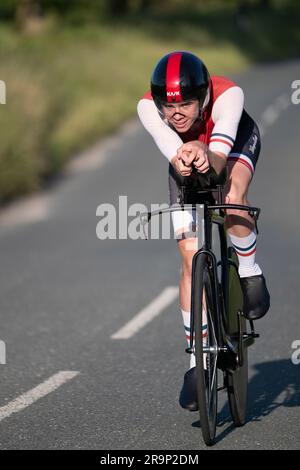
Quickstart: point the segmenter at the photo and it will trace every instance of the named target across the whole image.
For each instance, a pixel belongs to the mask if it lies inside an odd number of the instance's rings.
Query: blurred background
[[[119,208],[119,195],[127,195],[128,209],[138,202],[150,209],[150,204],[168,202],[168,163],[137,119],[136,103],[149,87],[151,71],[161,56],[173,50],[189,50],[203,59],[212,75],[225,75],[242,87],[245,93],[245,108],[259,125],[262,137],[262,150],[250,191],[250,203],[261,208],[256,259],[265,274],[271,296],[271,311],[256,325],[261,337],[249,353],[249,400],[247,424],[238,430],[232,426],[225,392],[220,395],[217,448],[299,449],[300,365],[290,359],[300,341],[299,321],[300,225],[298,214],[300,161],[299,157],[300,1],[290,0],[0,0],[0,80],[6,84],[6,103],[0,106],[0,449],[198,449],[204,447],[200,434],[199,416],[181,409],[178,404],[178,396],[189,359],[184,352],[186,344],[178,296],[180,257],[174,240],[133,240],[121,238],[101,240],[96,237],[97,207],[110,202],[114,215],[112,226],[118,228],[120,215],[126,220],[126,209]],[[128,338],[115,339],[117,332],[144,311],[156,314]],[[1,345],[6,347],[6,358],[1,357]]]
[[[300,34],[299,22],[300,2],[292,0],[30,0],[0,0],[0,77],[7,85],[7,105],[0,107],[1,144],[0,149],[0,204],[42,187],[53,175],[57,174],[73,154],[115,130],[125,120],[134,115],[138,99],[149,85],[149,76],[156,61],[167,52],[178,49],[191,50],[203,59],[212,74],[226,74],[241,71],[255,63],[289,58],[299,54]]]

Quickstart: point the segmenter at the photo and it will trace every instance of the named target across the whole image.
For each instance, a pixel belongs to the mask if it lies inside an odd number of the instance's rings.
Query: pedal
[[[194,348],[191,348],[189,347],[185,349],[185,352],[189,354],[193,354],[194,352]]]
[[[259,338],[260,336],[259,334],[255,333],[255,329],[253,320],[249,320],[250,324],[251,332],[251,336],[254,338]]]

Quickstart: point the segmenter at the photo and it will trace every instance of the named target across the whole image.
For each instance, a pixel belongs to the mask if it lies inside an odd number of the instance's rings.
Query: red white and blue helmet
[[[201,112],[207,105],[210,98],[210,77],[207,69],[203,62],[196,56],[190,52],[178,51],[166,55],[160,59],[154,69],[151,79],[151,92],[154,102],[160,111],[163,103],[174,103],[194,99],[198,99]]]

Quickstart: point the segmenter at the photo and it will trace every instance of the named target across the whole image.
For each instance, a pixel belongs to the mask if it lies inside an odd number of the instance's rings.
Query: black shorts
[[[250,171],[253,176],[261,149],[261,142],[260,135],[258,127],[252,118],[244,110],[240,121],[234,146],[228,156],[227,161],[238,161],[246,166]]]
[[[227,162],[237,162],[241,163],[247,167],[253,176],[260,152],[261,146],[261,142],[259,130],[253,119],[244,110],[240,121],[234,145],[228,156]],[[169,189],[170,203],[171,205],[179,202],[179,186],[184,185],[189,185],[189,177],[183,177],[176,172],[171,164],[169,166]]]

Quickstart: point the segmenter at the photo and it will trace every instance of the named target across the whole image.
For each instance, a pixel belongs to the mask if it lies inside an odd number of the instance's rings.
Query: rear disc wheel
[[[230,370],[226,371],[227,389],[228,399],[231,413],[234,425],[237,427],[243,426],[246,422],[247,400],[248,378],[248,352],[247,348],[244,348],[243,355],[243,365],[236,368],[236,370]]]

